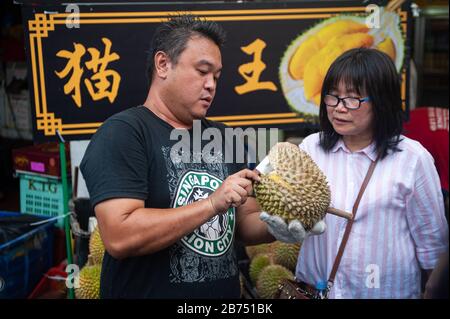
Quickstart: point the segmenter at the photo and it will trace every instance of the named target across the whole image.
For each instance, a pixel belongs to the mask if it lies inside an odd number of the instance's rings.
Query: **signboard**
[[[233,126],[274,127],[289,129],[318,124],[319,95],[324,73],[333,60],[328,53],[330,43],[343,43],[357,37],[347,35],[354,33],[362,34],[353,45],[376,47],[388,53],[394,59],[402,79],[402,95],[404,111],[408,110],[409,51],[411,34],[411,20],[408,2],[391,13],[381,6],[369,5],[367,1],[305,1],[281,3],[254,2],[250,3],[181,3],[153,4],[136,2],[115,4],[107,3],[68,5],[47,4],[46,0],[39,5],[23,3],[23,19],[25,24],[35,141],[54,140],[58,129],[67,140],[88,139],[108,117],[127,108],[142,104],[146,99],[148,88],[146,69],[147,54],[152,36],[157,25],[172,15],[188,12],[220,23],[227,32],[227,43],[222,52],[223,68],[215,99],[207,117]]]

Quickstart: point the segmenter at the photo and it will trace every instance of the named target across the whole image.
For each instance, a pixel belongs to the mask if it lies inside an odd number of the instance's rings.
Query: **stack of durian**
[[[100,277],[103,258],[105,250],[104,245],[100,236],[98,225],[91,234],[89,244],[89,255],[87,264],[82,268],[78,275],[79,277],[79,287],[75,289],[75,295],[77,299],[100,299]]]
[[[252,283],[255,286],[257,295],[261,298],[268,299],[274,298],[278,290],[279,285],[284,278],[293,279],[294,277],[295,269],[300,248],[300,244],[288,244],[277,241],[270,244],[264,244],[246,247],[247,254],[250,260],[249,269],[249,276]]]

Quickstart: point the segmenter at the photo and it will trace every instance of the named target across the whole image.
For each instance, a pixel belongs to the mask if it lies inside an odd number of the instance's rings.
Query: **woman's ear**
[[[171,65],[170,60],[166,53],[162,51],[158,51],[155,55],[154,60],[156,75],[158,77],[165,79],[167,76],[168,71]]]

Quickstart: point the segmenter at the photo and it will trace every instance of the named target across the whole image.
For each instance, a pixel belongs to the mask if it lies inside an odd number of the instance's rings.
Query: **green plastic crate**
[[[45,176],[34,174],[19,174],[20,180],[20,204],[21,212],[24,213],[40,215],[51,217],[61,216],[64,215],[63,194],[62,180],[55,178],[50,178]],[[64,219],[62,218],[57,220],[56,225],[60,228],[64,228]],[[71,184],[69,179],[68,184],[68,198],[71,198]]]

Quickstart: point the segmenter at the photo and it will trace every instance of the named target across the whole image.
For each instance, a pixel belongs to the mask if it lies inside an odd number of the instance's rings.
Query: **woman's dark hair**
[[[341,137],[334,129],[328,118],[327,107],[324,102],[324,96],[334,90],[338,89],[341,83],[346,86],[347,91],[352,91],[362,96],[369,96],[373,109],[374,120],[373,127],[373,138],[376,144],[376,148],[383,159],[390,151],[401,151],[398,147],[402,131],[403,119],[400,85],[400,77],[392,60],[388,55],[376,49],[359,48],[347,51],[335,60],[330,67],[325,77],[321,92],[320,117],[321,132],[320,137],[320,145],[326,152],[330,151]]]
[[[195,35],[201,36],[211,40],[221,49],[225,41],[226,35],[224,29],[217,23],[213,21],[208,21],[193,15],[186,14],[173,16],[167,21],[158,26],[153,36],[150,47],[149,54],[147,60],[147,73],[149,84],[151,84],[154,70],[154,58],[157,52],[161,51],[165,52],[173,63],[176,64],[181,53],[185,50],[188,40]]]

